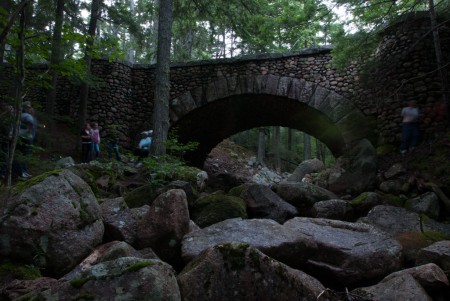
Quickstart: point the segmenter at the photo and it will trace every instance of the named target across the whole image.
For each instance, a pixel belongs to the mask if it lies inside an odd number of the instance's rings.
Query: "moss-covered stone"
[[[352,200],[351,199],[350,204],[353,208],[358,207],[365,203],[366,202],[369,195],[367,192],[364,192],[362,193]]]
[[[202,198],[196,202],[191,210],[192,219],[199,227],[205,227],[227,219],[240,217],[243,218],[247,218],[246,207],[245,201],[240,198],[219,193],[216,193]]]
[[[246,265],[246,252],[250,245],[244,243],[238,244],[227,243],[225,244],[218,245],[218,249],[222,255],[227,267],[233,270],[239,270],[243,269]]]
[[[158,195],[157,187],[156,189],[152,184],[149,184],[142,186],[135,189],[131,191],[127,194],[125,195],[124,200],[128,207],[131,208],[136,208],[141,207],[145,205],[150,205],[153,201]]]
[[[405,204],[404,203],[405,200],[399,196],[398,196],[391,194],[384,194],[383,196],[388,204],[394,206],[401,207]]]
[[[70,280],[69,282],[72,287],[80,289],[78,288],[80,288],[87,282],[95,278],[93,277],[86,277],[82,278],[75,278]]]
[[[396,152],[396,147],[393,145],[389,144],[385,144],[377,147],[376,150],[377,155],[382,155],[394,152],[395,150]]]
[[[54,170],[52,171],[46,172],[44,173],[29,179],[29,180],[23,182],[19,182],[15,187],[16,191],[19,193],[26,189],[27,188],[38,184],[45,180],[47,177],[52,176],[59,176],[61,172],[61,170]]]
[[[137,271],[141,269],[146,267],[151,266],[154,264],[152,261],[144,261],[140,262],[137,262],[133,264],[127,268],[127,271],[132,272]]]
[[[228,195],[238,197],[240,197],[242,193],[246,190],[246,185],[243,184],[232,188],[228,191]]]

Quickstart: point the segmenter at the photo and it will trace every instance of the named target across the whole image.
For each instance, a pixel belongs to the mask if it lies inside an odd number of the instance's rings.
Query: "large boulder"
[[[402,249],[400,244],[386,234],[369,225],[316,218],[297,218],[285,222],[284,227],[305,235],[315,242],[319,248],[308,258],[305,266],[307,271],[322,282],[334,285],[339,284],[346,286],[354,286],[380,279],[390,273],[400,268],[402,263]]]
[[[151,247],[160,258],[172,264],[178,264],[181,257],[181,241],[184,235],[189,232],[190,221],[186,195],[184,191],[180,189],[174,189],[166,192],[157,197],[144,217],[137,223],[136,243],[139,248]]]
[[[190,233],[183,238],[182,247],[182,255],[185,262],[189,262],[197,256],[203,251],[216,245],[229,242],[236,242],[245,243],[258,249],[265,254],[292,267],[300,267],[316,250],[316,244],[307,236],[299,232],[283,226],[272,220],[262,219],[243,220],[239,218],[234,219],[230,219]]]
[[[151,300],[177,301],[181,300],[180,294],[174,271],[170,265],[159,260],[151,260],[132,257],[120,257],[118,259],[102,262],[89,267],[80,274],[79,277],[68,279],[64,281],[61,280],[59,285],[44,291],[37,291],[24,296],[30,298],[26,300],[95,300],[102,301],[119,300],[128,301]]]
[[[211,194],[206,194],[198,198],[190,207],[190,211],[193,221],[200,227],[205,227],[227,219],[240,217],[243,218],[247,218],[246,206],[245,202],[242,198],[224,194],[222,191],[217,191]]]
[[[447,239],[450,237],[450,225],[437,222],[427,217],[400,207],[389,206],[385,205],[380,205],[373,208],[366,217],[358,219],[359,222],[370,224],[380,229],[389,234],[402,244],[404,250],[405,260],[407,263],[412,264],[416,261],[419,250],[431,244],[433,241]]]
[[[100,206],[101,206],[103,222],[105,226],[105,240],[110,241],[117,240],[124,241],[132,245],[134,244],[136,236],[137,226],[137,220],[135,215],[132,210],[130,210],[122,197],[111,199],[105,199],[101,202]]]
[[[439,199],[437,195],[433,192],[428,192],[415,198],[407,200],[405,204],[405,207],[413,211],[418,213],[422,213],[433,219],[438,219],[440,215],[440,210]]]
[[[22,296],[29,295],[36,291],[43,291],[58,286],[59,283],[57,279],[46,277],[41,277],[36,279],[30,280],[17,280],[12,281],[4,286],[0,288],[0,300],[4,301],[21,300],[32,300]]]
[[[366,216],[371,209],[376,206],[379,205],[383,204],[383,200],[380,195],[374,192],[364,192],[359,195],[350,201],[350,205],[352,206],[355,218],[356,217],[361,217]]]
[[[429,218],[421,216],[419,214],[400,207],[389,206],[385,205],[380,205],[373,208],[366,217],[362,217],[358,221],[372,225],[394,236],[396,236],[402,233],[419,232],[425,232],[425,234],[431,235],[435,238],[441,238],[441,239],[450,237],[450,225],[441,223]]]
[[[267,186],[258,184],[247,184],[240,196],[245,200],[247,212],[249,218],[263,218],[272,219],[280,223],[284,223],[287,220],[297,215],[298,213],[297,209],[292,205],[286,202],[282,199]]]
[[[80,178],[68,170],[62,170],[39,176],[26,182],[20,187],[21,191],[16,196],[9,200],[0,220],[0,255],[15,258],[39,265],[49,273],[60,275],[66,273],[91,252],[93,248],[102,242],[104,228],[101,218],[101,209],[90,187]]]
[[[292,182],[301,182],[303,178],[306,174],[315,173],[322,171],[325,169],[324,163],[318,159],[314,158],[315,159],[306,160],[300,163],[294,171],[288,178],[287,181]]]
[[[85,272],[90,269],[95,265],[104,262],[108,261],[115,260],[122,257],[132,257],[150,259],[159,259],[155,257],[151,258],[146,257],[140,252],[135,249],[130,245],[125,242],[118,241],[114,241],[102,245],[94,249],[88,257],[87,257],[79,264],[72,270],[67,274],[60,278],[60,280],[68,280],[82,277]]]
[[[274,187],[275,192],[284,200],[289,203],[293,205],[299,209],[301,215],[310,215],[310,210],[315,203],[321,201],[335,199],[338,197],[335,194],[325,189],[310,183],[304,182],[282,182]]]
[[[125,195],[124,200],[128,207],[131,208],[135,208],[140,207],[146,205],[151,205],[152,203],[159,194],[158,190],[154,185],[150,184],[146,184],[146,185],[141,186],[131,191]]]
[[[418,264],[430,263],[434,263],[446,271],[450,271],[450,240],[436,242],[427,247],[420,250],[417,261]]]
[[[349,194],[354,195],[359,194],[365,191],[369,191],[375,186],[377,171],[377,156],[376,151],[372,144],[367,139],[363,139],[345,154],[337,159],[335,165],[330,172],[328,180],[328,189],[333,192],[339,195],[344,195]]]
[[[395,277],[372,286],[368,287],[359,288],[351,292],[355,294],[355,295],[362,296],[371,300],[395,301],[402,300],[427,301],[432,301],[431,297],[427,293],[421,285],[409,274],[402,274]]]
[[[314,204],[311,210],[311,214],[313,217],[322,218],[341,220],[350,221],[353,217],[353,209],[349,202],[344,200],[335,199],[333,200],[321,201]]]
[[[186,266],[177,278],[179,283],[182,299],[186,301],[206,301],[213,300],[217,301],[238,300],[258,301],[263,300],[315,300],[325,289],[319,281],[301,271],[293,269],[265,255],[258,250],[246,244],[232,243],[218,245],[208,249],[202,253]]]
[[[381,282],[385,282],[404,274],[408,274],[412,276],[428,293],[432,294],[438,291],[447,289],[449,285],[449,281],[446,276],[444,271],[440,267],[433,263],[427,263],[429,264],[422,265],[399,271],[393,273],[385,277]]]

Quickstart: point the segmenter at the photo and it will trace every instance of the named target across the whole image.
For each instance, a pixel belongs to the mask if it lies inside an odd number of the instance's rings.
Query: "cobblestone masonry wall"
[[[436,68],[433,44],[429,30],[427,16],[417,16],[412,20],[408,20],[386,29],[382,45],[378,50],[376,55],[379,63],[367,80],[361,80],[356,66],[352,65],[344,72],[339,73],[328,65],[332,59],[329,48],[310,49],[288,54],[248,56],[242,58],[228,59],[181,64],[173,64],[171,68],[171,99],[175,99],[187,91],[206,86],[220,76],[230,79],[242,76],[257,75],[273,75],[303,79],[331,90],[351,100],[368,116],[376,117],[380,143],[398,143],[401,121],[399,113],[406,101],[413,99],[417,100],[422,113],[421,125],[425,135],[440,129],[445,121],[442,116],[443,109],[440,100],[441,86]],[[110,62],[106,60],[94,60],[92,67],[93,74],[100,79],[101,85],[96,89],[92,89],[89,96],[88,120],[97,121],[103,128],[116,123],[126,138],[131,144],[139,131],[150,128],[153,103],[155,69],[154,65],[130,65],[126,63]],[[77,117],[78,109],[79,85],[63,77],[58,83],[57,98],[57,106],[59,114]],[[41,103],[45,96],[44,90],[36,88],[27,92],[27,100]],[[440,33],[446,43],[442,45],[443,50],[450,49],[449,28],[445,27]],[[45,71],[45,66],[36,66],[35,73]],[[7,87],[2,87],[0,91],[4,95]],[[445,61],[448,62],[448,51],[445,55]]]

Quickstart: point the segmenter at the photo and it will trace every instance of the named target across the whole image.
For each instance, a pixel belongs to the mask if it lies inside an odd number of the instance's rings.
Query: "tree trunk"
[[[262,127],[260,127],[259,130],[258,148],[257,155],[257,162],[262,165],[264,164],[265,152],[265,138],[266,134],[265,133],[265,129]]]
[[[88,76],[91,71],[91,61],[92,59],[91,52],[93,48],[98,19],[100,15],[100,7],[103,0],[93,0],[92,2],[90,19],[87,38],[84,59],[86,67],[86,72]],[[89,91],[89,87],[87,82],[83,81],[81,85],[80,92],[79,115],[79,127],[80,132],[86,122],[87,118],[88,97]]]
[[[157,57],[155,83],[155,90],[153,114],[153,139],[151,148],[152,154],[159,156],[166,154],[165,142],[167,138],[169,127],[169,111],[170,89],[170,57],[172,30],[173,10],[173,0],[160,0],[159,7],[159,17],[158,40]]]
[[[12,4],[12,0],[0,0],[0,7],[3,11],[3,13],[0,13],[0,18],[5,19],[7,18],[12,8],[13,2]],[[4,60],[5,43],[6,39],[4,39],[0,44],[0,64],[2,64]],[[6,26],[3,26],[1,23],[0,25],[0,30],[2,33]]]
[[[133,49],[133,44],[134,38],[132,34],[130,34],[130,42],[129,42],[131,46],[129,50],[128,51],[128,61],[133,64],[135,60],[134,56],[135,52],[134,47]],[[134,16],[135,10],[135,5],[134,0],[130,0],[130,13],[133,17]]]
[[[291,128],[288,128],[287,148],[288,150],[288,163],[287,170],[290,171],[291,171],[292,153],[292,144],[293,132]]]
[[[280,134],[280,128],[279,126],[275,126],[274,128],[273,141],[272,145],[273,145],[274,158],[275,164],[275,168],[279,173],[281,170],[281,162],[280,147],[281,143]]]
[[[305,133],[304,134],[303,140],[304,144],[304,160],[308,160],[311,159],[311,136]]]
[[[5,43],[7,35],[10,30],[14,24],[15,21],[18,16],[25,11],[25,9],[30,2],[33,2],[33,0],[22,0],[18,6],[12,14],[8,22],[5,26],[0,33],[0,45]]]
[[[51,82],[51,86],[47,92],[47,105],[46,110],[49,115],[53,116],[55,111],[56,95],[57,82],[58,78],[58,74],[55,68],[61,61],[61,45],[62,31],[64,16],[64,10],[65,0],[57,0],[57,5],[55,15],[56,16],[54,29],[53,33],[53,37],[51,53],[50,66],[51,70],[50,73],[52,77]]]
[[[439,33],[439,28],[437,25],[437,18],[436,13],[434,7],[434,0],[429,0],[429,8],[431,28],[433,28],[433,39],[435,51],[437,67],[438,68],[442,86],[442,95],[443,99],[447,106],[447,125],[450,126],[450,106],[449,87],[447,73],[447,67],[444,65],[442,52]]]
[[[16,147],[18,139],[22,112],[22,106],[24,94],[23,94],[25,78],[24,51],[25,44],[24,40],[26,39],[24,38],[26,14],[25,13],[26,3],[21,10],[20,17],[20,23],[18,36],[19,42],[17,53],[17,66],[18,74],[16,86],[16,90],[14,112],[14,120],[12,138],[8,150],[7,175],[7,186],[10,187],[12,183],[12,170]]]

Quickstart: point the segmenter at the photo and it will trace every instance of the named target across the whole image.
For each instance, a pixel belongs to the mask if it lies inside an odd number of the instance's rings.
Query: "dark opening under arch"
[[[330,118],[320,111],[300,101],[280,96],[264,94],[241,94],[227,97],[210,102],[189,112],[174,123],[171,128],[176,128],[181,142],[195,141],[199,142],[199,147],[194,151],[186,154],[185,159],[190,163],[201,168],[209,152],[221,141],[237,133],[253,128],[263,126],[282,126],[299,130],[317,138],[327,145],[335,157],[340,156],[345,150],[346,145],[340,128]]]

